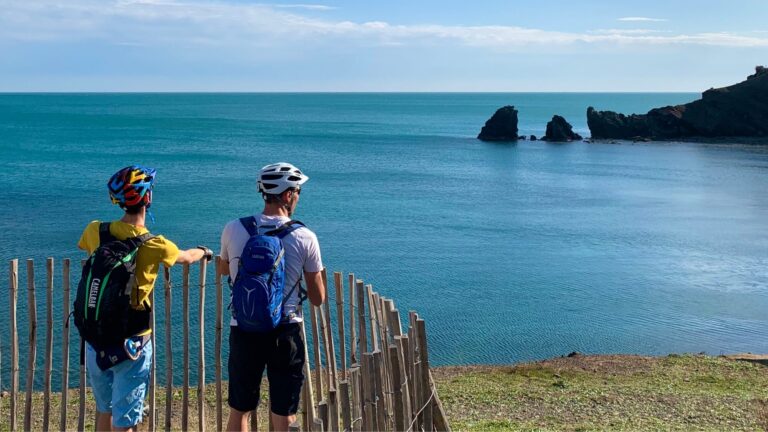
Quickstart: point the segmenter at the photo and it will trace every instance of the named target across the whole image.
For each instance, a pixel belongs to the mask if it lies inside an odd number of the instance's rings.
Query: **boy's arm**
[[[200,260],[205,257],[207,261],[210,261],[214,253],[208,248],[204,246],[197,246],[196,248],[185,250],[180,251],[176,260],[175,264],[191,264]]]

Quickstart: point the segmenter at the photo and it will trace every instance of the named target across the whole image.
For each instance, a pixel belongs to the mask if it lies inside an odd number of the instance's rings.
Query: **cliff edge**
[[[626,115],[610,111],[598,111],[590,106],[587,111],[587,122],[593,139],[648,139],[663,140],[685,138],[768,137],[768,69],[762,66],[758,66],[755,73],[742,82],[726,87],[706,90],[701,99],[681,105],[656,108],[643,115]]]

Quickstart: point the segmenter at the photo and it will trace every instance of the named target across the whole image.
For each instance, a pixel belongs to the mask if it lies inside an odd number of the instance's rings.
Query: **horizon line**
[[[0,90],[0,95],[8,95],[59,94],[63,95],[68,94],[701,94],[701,91],[575,91],[282,91],[220,91],[194,90],[154,91],[150,90],[112,91],[93,91],[89,90],[59,91],[38,90],[32,91],[10,91]]]

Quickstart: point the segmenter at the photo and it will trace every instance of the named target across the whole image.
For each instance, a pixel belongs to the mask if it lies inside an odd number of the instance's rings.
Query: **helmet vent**
[[[299,177],[293,176],[289,176],[288,179],[290,181],[298,181],[302,179]]]
[[[284,176],[281,174],[264,174],[266,175],[262,175],[262,180],[277,180],[282,178]]]
[[[292,168],[289,167],[283,167],[279,170],[283,172],[288,171]]]

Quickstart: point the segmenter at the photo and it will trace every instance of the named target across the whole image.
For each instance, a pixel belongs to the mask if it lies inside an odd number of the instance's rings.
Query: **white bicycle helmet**
[[[298,188],[310,178],[305,175],[296,167],[289,163],[281,162],[265,166],[260,170],[257,182],[257,186],[259,191],[266,194],[275,195],[279,194],[290,188]]]

